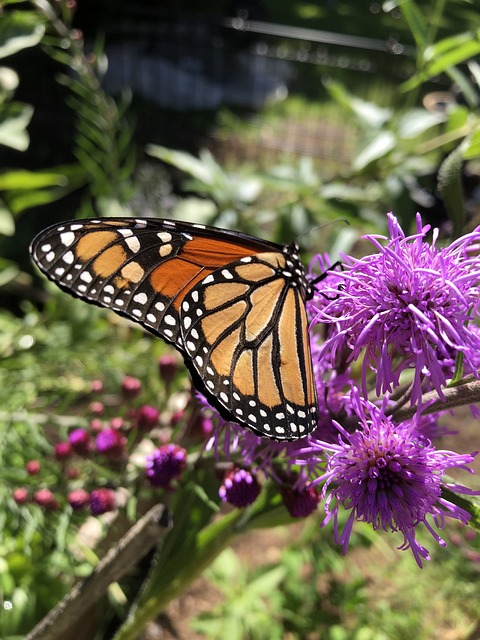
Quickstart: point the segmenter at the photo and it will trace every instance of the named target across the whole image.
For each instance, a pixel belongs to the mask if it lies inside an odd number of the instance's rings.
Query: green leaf
[[[148,154],[172,165],[206,184],[212,184],[214,181],[215,167],[212,172],[212,166],[208,167],[206,161],[207,156],[205,153],[200,161],[190,154],[182,151],[172,150],[159,145],[147,145],[146,150]]]
[[[30,122],[33,114],[33,107],[29,105],[25,105],[18,103],[11,103],[3,107],[0,113],[0,144],[21,151],[25,151],[29,145],[29,137],[26,128]]]
[[[0,22],[0,58],[6,57],[24,49],[37,45],[41,40],[45,32],[45,27],[42,23],[39,15],[31,11],[14,11],[9,13],[3,13]]]
[[[385,3],[383,10],[387,13],[390,9],[391,4],[398,7],[402,13],[415,40],[416,44],[419,49],[423,49],[427,43],[428,31],[428,26],[420,10],[412,0],[405,0],[401,2],[389,3]]]
[[[399,136],[405,139],[415,138],[429,129],[445,121],[445,118],[443,114],[431,113],[423,109],[413,109],[401,116],[398,125],[398,132]]]
[[[426,49],[424,53],[424,60],[425,66],[420,73],[417,74],[401,85],[401,90],[408,91],[418,86],[428,80],[480,54],[480,47],[479,32],[474,33],[468,32],[442,40]]]
[[[65,186],[69,183],[65,175],[51,171],[37,172],[25,170],[11,170],[0,175],[0,191],[19,189],[26,190],[54,186]]]
[[[8,236],[13,236],[15,232],[15,226],[14,219],[10,210],[2,200],[0,200],[0,234]]]
[[[469,31],[445,38],[430,46],[425,50],[424,55],[425,61],[429,62],[438,60],[442,56],[447,56],[455,53],[457,62],[460,62],[471,57],[470,51],[476,51],[480,44],[479,36],[480,31],[473,32]]]
[[[373,103],[358,98],[349,94],[339,83],[333,82],[327,82],[326,87],[333,99],[346,109],[354,114],[359,122],[364,127],[371,127],[378,129],[386,123],[392,116],[392,110],[387,108],[383,108]]]
[[[18,86],[19,82],[19,78],[17,73],[11,68],[2,66],[0,69],[0,91],[5,93],[10,94],[15,91]],[[0,95],[0,102],[2,102],[2,98]]]
[[[258,599],[270,593],[277,588],[280,583],[286,576],[286,568],[283,566],[278,566],[267,571],[252,581],[248,585],[248,590],[253,598]]]
[[[472,134],[466,139],[462,145],[462,155],[465,160],[472,160],[480,158],[480,126],[478,126]]]
[[[226,587],[230,590],[232,583],[238,583],[238,578],[242,570],[242,566],[236,553],[231,548],[227,548],[222,552],[214,562],[209,573],[210,577],[215,581],[215,584],[221,588],[221,583],[226,583]]]
[[[444,205],[451,221],[453,222],[454,228],[453,237],[458,238],[462,233],[465,221],[465,206],[462,185],[462,169],[463,165],[462,146],[460,145],[445,159],[440,167],[438,174],[438,187],[443,200]]]
[[[366,145],[354,159],[352,165],[357,172],[363,170],[366,166],[391,152],[395,148],[396,142],[395,135],[389,131],[381,131],[370,143]]]
[[[444,484],[442,490],[442,496],[454,504],[466,510],[471,515],[470,526],[473,526],[475,529],[480,530],[480,498],[476,496],[461,495],[454,490],[450,490],[447,485]],[[447,480],[451,480],[453,484],[455,484],[455,480],[451,478],[446,477]]]

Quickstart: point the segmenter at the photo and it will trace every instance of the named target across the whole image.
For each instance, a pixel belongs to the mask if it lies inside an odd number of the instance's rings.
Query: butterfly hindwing
[[[286,270],[286,256],[277,252],[249,256],[212,273],[191,291],[184,299],[180,313],[182,340],[189,359],[189,365],[201,380],[212,403],[227,411],[235,420],[245,424],[258,434],[279,439],[291,440],[307,434],[317,426],[317,406],[308,338],[305,304],[298,287],[292,287],[284,274]]]
[[[317,422],[316,398],[308,336],[305,303],[309,286],[304,269],[293,247],[284,247],[235,232],[194,224],[148,218],[105,218],[73,221],[50,227],[38,235],[31,244],[31,255],[41,270],[62,289],[91,303],[108,308],[136,322],[174,346],[181,352],[197,386],[226,418],[247,426],[258,434],[281,440],[301,437],[314,429]]]

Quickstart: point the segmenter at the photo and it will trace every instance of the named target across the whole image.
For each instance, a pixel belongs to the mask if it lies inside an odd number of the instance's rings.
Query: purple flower
[[[145,472],[148,479],[153,486],[160,487],[169,488],[172,480],[180,476],[186,465],[187,454],[186,450],[174,444],[165,444],[156,449],[153,454],[147,456]]]
[[[79,428],[71,431],[68,436],[68,439],[71,445],[75,452],[81,455],[87,454],[90,450],[90,435],[85,429]]]
[[[92,514],[96,516],[114,510],[116,505],[115,493],[113,490],[106,488],[100,488],[92,491],[90,495],[90,509]]]
[[[178,363],[177,359],[173,356],[169,355],[164,355],[159,358],[158,364],[160,377],[165,383],[168,387],[173,381],[178,371]]]
[[[219,490],[219,495],[222,500],[231,504],[236,507],[240,508],[245,507],[253,503],[259,495],[261,488],[254,475],[244,469],[234,468],[227,473]]]
[[[53,493],[48,489],[44,488],[39,490],[34,493],[33,497],[33,501],[43,508],[48,511],[54,511],[58,510],[60,506]]]
[[[353,524],[356,519],[370,523],[374,528],[392,532],[400,531],[405,537],[401,549],[411,548],[418,565],[422,567],[422,559],[429,559],[428,551],[417,541],[415,531],[418,526],[423,524],[440,545],[446,546],[428,520],[429,515],[438,528],[442,527],[445,516],[467,523],[470,517],[468,513],[442,496],[442,487],[464,494],[474,494],[468,489],[460,485],[453,485],[442,482],[442,475],[454,467],[470,470],[466,465],[472,462],[474,455],[459,455],[450,451],[436,450],[428,439],[417,429],[417,417],[397,425],[384,412],[386,401],[382,409],[360,397],[355,389],[351,395],[351,402],[359,420],[359,429],[350,434],[337,423],[340,434],[337,445],[317,442],[317,447],[327,452],[328,461],[326,472],[311,484],[325,481],[322,496],[328,495],[325,506],[326,516],[325,523],[334,518],[335,540],[342,545],[346,553]],[[343,531],[339,536],[337,516],[340,506],[351,512]]]
[[[111,428],[105,428],[97,434],[95,442],[96,444],[96,450],[100,453],[115,457],[121,456],[124,451],[127,440],[118,430]]]
[[[155,407],[148,405],[142,405],[137,411],[135,417],[136,424],[137,428],[143,431],[148,431],[157,425],[159,417],[159,411]]]
[[[308,516],[316,510],[321,497],[314,487],[307,486],[301,489],[296,489],[293,487],[286,487],[281,489],[282,500],[285,506],[292,517],[300,518],[304,518]]]
[[[331,324],[330,334],[324,344],[321,353],[337,364],[362,358],[363,395],[367,393],[367,378],[370,370],[374,371],[377,395],[388,392],[398,385],[401,373],[407,369],[414,369],[411,396],[412,405],[419,402],[426,384],[443,398],[442,387],[453,374],[457,357],[462,356],[464,369],[472,374],[478,370],[480,349],[480,334],[473,322],[480,312],[480,298],[478,288],[480,281],[479,230],[464,236],[445,248],[436,247],[438,230],[434,230],[431,245],[424,240],[430,226],[422,227],[421,217],[417,214],[417,233],[406,238],[394,215],[388,214],[390,240],[377,236],[367,236],[378,252],[360,259],[346,258],[342,275],[345,286],[338,288],[335,284],[322,290],[331,300],[317,296],[317,321]],[[386,240],[383,246],[379,240]]]
[[[130,400],[138,396],[142,389],[142,385],[140,380],[134,377],[130,376],[125,376],[122,381],[121,386],[121,392],[125,399]]]
[[[56,444],[54,448],[54,455],[57,460],[65,460],[72,456],[73,450],[72,445],[67,441],[63,441]]]
[[[90,503],[90,494],[82,488],[76,489],[69,492],[67,498],[68,502],[73,510],[79,510],[83,508]]]

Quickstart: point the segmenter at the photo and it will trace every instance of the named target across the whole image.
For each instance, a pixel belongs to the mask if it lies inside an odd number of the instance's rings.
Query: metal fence
[[[135,20],[107,26],[105,50],[109,66],[104,81],[107,90],[115,94],[128,87],[141,103],[139,124],[150,140],[192,150],[206,145],[221,154],[240,159],[276,158],[283,154],[306,155],[337,163],[347,162],[351,152],[352,131],[346,129],[341,117],[324,119],[316,106],[327,97],[321,79],[329,74],[359,89],[366,86],[371,91],[378,79],[400,82],[411,67],[411,54],[395,41],[387,42],[326,32],[295,28],[238,18],[194,20],[180,17],[169,20]],[[227,131],[219,125],[218,113],[235,113],[245,126]],[[287,97],[302,96],[303,107],[300,113],[278,115]]]

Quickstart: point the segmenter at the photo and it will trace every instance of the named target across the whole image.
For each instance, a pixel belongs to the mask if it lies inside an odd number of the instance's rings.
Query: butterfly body
[[[106,307],[143,325],[146,329],[170,343],[181,352],[197,387],[226,419],[247,426],[259,435],[281,440],[290,440],[304,436],[317,426],[317,405],[308,336],[305,304],[314,292],[299,257],[296,245],[282,246],[239,233],[205,226],[166,220],[125,218],[105,218],[69,222],[48,228],[35,238],[31,246],[32,257],[41,270],[62,289],[91,303]]]

